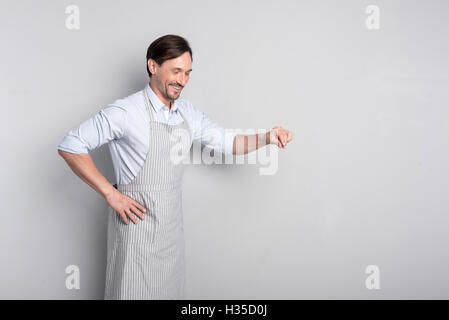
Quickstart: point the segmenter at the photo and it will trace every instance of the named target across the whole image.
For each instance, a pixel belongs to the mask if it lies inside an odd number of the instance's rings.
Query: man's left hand
[[[275,144],[280,148],[285,148],[287,144],[288,143],[293,139],[293,135],[292,132],[285,129],[280,126],[275,126],[270,132],[270,144]]]

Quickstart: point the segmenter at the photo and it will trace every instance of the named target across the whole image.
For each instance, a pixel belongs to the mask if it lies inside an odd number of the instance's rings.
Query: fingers
[[[282,135],[282,128],[278,126],[274,127],[273,128],[273,132],[274,134],[273,139],[274,139],[272,143],[276,144],[279,148],[283,148],[284,147],[281,135]]]
[[[123,213],[119,213],[119,214],[124,222],[125,224],[129,224],[129,223],[128,219],[127,219],[125,214]]]
[[[284,130],[281,134],[281,141],[284,148],[285,148],[287,141],[287,136],[285,131]]]
[[[119,193],[120,196],[113,201],[107,202],[120,216],[124,223],[128,225],[130,220],[135,224],[137,224],[138,220],[137,221],[136,216],[140,218],[140,220],[144,220],[144,214],[147,210],[145,207],[135,200],[123,194]]]
[[[281,127],[275,127],[276,129],[275,131],[277,136],[277,140],[276,143],[279,148],[285,148],[288,142],[289,142],[293,139],[293,135],[291,131],[286,130]]]
[[[129,209],[142,220],[144,219],[143,213],[141,213],[137,207],[133,206]]]
[[[128,208],[123,211],[125,211],[123,215],[122,213],[121,216],[123,220],[126,224],[129,224],[127,217],[135,224],[137,224],[138,221],[134,215],[136,215],[142,220],[144,220],[144,216],[142,212],[141,211],[146,211],[145,207],[142,206],[136,202],[138,205],[138,206],[133,204]],[[139,209],[139,208],[143,208],[140,210]]]
[[[146,208],[136,201],[133,200],[133,203],[140,211],[145,212],[146,212]]]
[[[120,215],[125,224],[129,224],[127,217],[135,224],[138,222],[134,215],[136,215],[142,220],[144,220],[144,216],[143,215],[137,208],[133,207],[132,207],[128,209],[127,210],[126,208],[124,213],[120,213]]]
[[[137,224],[137,220],[134,215],[131,211],[130,209],[125,209],[125,212],[127,216],[128,216],[131,221],[133,221],[134,224]]]
[[[282,140],[280,135],[279,137],[278,135],[278,140],[277,144],[279,148],[284,148],[284,145]]]
[[[282,148],[285,148],[287,139],[285,131],[286,130],[280,129],[278,133],[278,139]]]

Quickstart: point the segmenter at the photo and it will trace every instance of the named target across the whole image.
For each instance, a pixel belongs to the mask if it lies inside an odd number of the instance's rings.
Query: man
[[[58,146],[58,151],[76,175],[102,195],[111,209],[108,219],[108,238],[105,299],[180,299],[184,297],[184,240],[182,216],[182,193],[181,186],[184,166],[171,158],[171,151],[178,142],[172,139],[175,129],[190,133],[188,139],[184,139],[182,147],[188,150],[195,139],[223,154],[245,154],[268,144],[274,144],[283,149],[292,139],[292,133],[278,126],[266,133],[251,135],[243,135],[231,133],[211,121],[188,101],[179,98],[192,70],[192,51],[186,39],[176,35],[166,35],[155,40],[147,50],[147,70],[150,80],[144,89],[103,108],[99,113],[69,132]],[[108,142],[118,184],[112,186],[98,170],[88,152]],[[216,139],[217,135],[212,132],[220,132],[220,138]]]

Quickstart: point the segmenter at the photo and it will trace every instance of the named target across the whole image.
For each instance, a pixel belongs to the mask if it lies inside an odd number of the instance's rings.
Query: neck
[[[172,100],[165,98],[162,94],[154,85],[150,79],[149,85],[158,98],[167,106],[170,111],[173,103],[173,101]]]

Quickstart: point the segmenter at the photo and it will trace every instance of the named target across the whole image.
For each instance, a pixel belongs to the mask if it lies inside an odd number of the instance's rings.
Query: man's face
[[[166,99],[173,100],[178,99],[182,90],[187,83],[190,75],[192,62],[189,52],[186,52],[178,57],[173,59],[167,60],[159,67],[154,60],[150,59],[148,61],[149,68],[152,73],[151,81],[152,81],[158,90]]]

